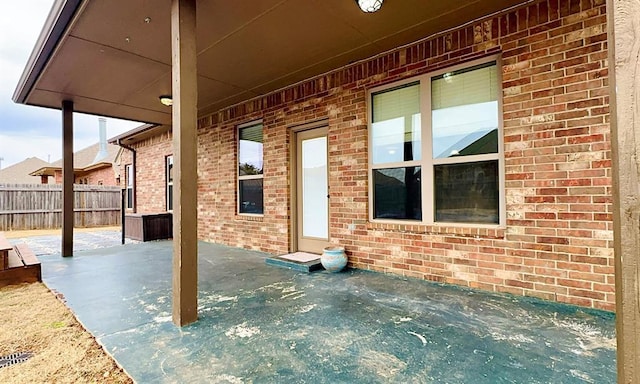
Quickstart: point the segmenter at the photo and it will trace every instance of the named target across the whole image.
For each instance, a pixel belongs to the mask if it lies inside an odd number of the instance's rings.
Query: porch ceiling
[[[387,0],[379,12],[370,15],[361,12],[353,0],[206,0],[198,2],[198,108],[201,115],[269,92],[305,79],[414,41],[517,4],[524,0],[460,0],[456,2],[413,0]],[[106,1],[58,0],[13,97],[16,102],[60,109],[62,99],[73,99],[75,111],[161,124],[171,124],[171,109],[160,104],[158,97],[171,91],[170,0],[112,0]],[[55,30],[63,32],[57,37]]]

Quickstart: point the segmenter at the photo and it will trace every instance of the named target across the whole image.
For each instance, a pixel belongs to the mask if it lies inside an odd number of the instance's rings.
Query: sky
[[[62,157],[62,116],[61,111],[16,104],[11,99],[17,84],[53,3],[53,0],[27,0],[25,1],[8,1],[3,4],[0,20],[3,31],[0,35],[0,160],[0,168],[4,168],[30,157],[35,156],[43,160],[54,162]],[[98,116],[74,113],[74,152],[98,142]],[[139,126],[140,123],[107,118],[107,137],[109,138]]]

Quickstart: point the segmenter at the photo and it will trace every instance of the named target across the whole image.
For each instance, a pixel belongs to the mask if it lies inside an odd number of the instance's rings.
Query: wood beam
[[[62,103],[62,114],[63,119],[62,123],[63,153],[63,163],[62,172],[63,186],[62,191],[63,195],[62,208],[62,257],[73,257],[73,238],[74,216],[74,178],[73,155],[73,115],[74,105],[72,101],[65,99]]]
[[[172,43],[172,77],[173,107],[172,111],[174,162],[173,238],[173,322],[179,326],[184,326],[197,320],[197,141],[197,97],[196,0],[172,0],[171,17]]]
[[[640,383],[640,256],[638,252],[640,248],[640,69],[640,0],[607,0],[610,99],[612,147],[615,275],[618,383]]]

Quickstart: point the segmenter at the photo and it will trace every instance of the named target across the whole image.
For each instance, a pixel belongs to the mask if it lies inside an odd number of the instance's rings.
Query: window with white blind
[[[371,111],[370,142],[371,219],[376,220],[397,220],[427,224],[444,223],[499,224],[504,223],[504,184],[500,100],[500,82],[496,59],[448,69],[380,89],[373,89],[370,94]]]
[[[263,204],[263,126],[261,122],[244,125],[239,127],[238,138],[238,213],[243,214],[255,214],[262,215],[264,211]]]

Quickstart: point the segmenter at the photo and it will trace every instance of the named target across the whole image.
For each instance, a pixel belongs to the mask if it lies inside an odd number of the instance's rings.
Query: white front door
[[[297,184],[296,188],[297,212],[297,247],[299,251],[321,253],[323,248],[327,246],[329,241],[329,205],[327,127],[298,132],[296,136],[297,170],[296,174]]]

